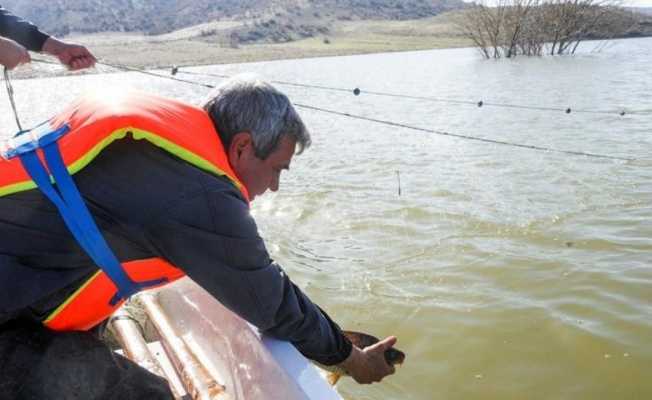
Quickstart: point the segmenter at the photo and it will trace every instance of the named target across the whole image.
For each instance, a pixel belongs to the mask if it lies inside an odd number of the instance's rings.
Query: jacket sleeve
[[[246,203],[232,190],[228,191],[213,191],[194,196],[170,207],[164,217],[158,218],[146,228],[149,241],[161,256],[180,268],[192,279],[228,308],[266,333],[282,340],[290,341],[304,356],[326,365],[333,365],[341,362],[349,356],[352,344],[343,335],[339,327],[295,285],[281,267],[270,258]]]
[[[41,32],[35,25],[12,14],[0,5],[0,36],[6,37],[17,42],[29,50],[34,51],[41,51],[44,43],[50,37],[45,33]]]

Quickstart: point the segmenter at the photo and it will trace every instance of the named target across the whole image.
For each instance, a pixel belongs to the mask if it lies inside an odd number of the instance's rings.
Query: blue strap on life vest
[[[8,140],[2,141],[0,149],[0,156],[8,160],[26,152],[33,151],[57,140],[68,132],[71,128],[66,124],[62,125],[59,129],[51,130],[48,120],[32,129],[18,132],[15,136]]]
[[[66,225],[80,245],[96,264],[112,281],[118,289],[110,302],[111,306],[146,288],[159,285],[167,281],[166,278],[142,282],[135,282],[130,279],[115,255],[108,245],[96,224],[63,161],[57,140],[70,129],[66,126],[47,134],[42,134],[29,145],[24,145],[15,149],[11,157],[18,156],[23,166],[43,194],[56,206]],[[37,154],[37,148],[42,148],[49,174]],[[50,172],[56,184],[50,179]]]

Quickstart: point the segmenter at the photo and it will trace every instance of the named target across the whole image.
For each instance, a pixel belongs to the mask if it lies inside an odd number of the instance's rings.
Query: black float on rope
[[[622,117],[628,114],[649,114],[649,110],[633,111],[627,113],[624,111],[609,111],[578,109],[555,107],[550,107],[530,106],[517,104],[495,103],[480,101],[471,101],[420,96],[408,95],[397,93],[377,92],[366,90],[365,94],[380,96],[429,101],[433,101],[454,104],[467,104],[477,106],[478,108],[487,107],[496,107],[544,111],[563,112],[567,114],[580,114],[584,113],[593,114],[612,115],[616,114]],[[171,75],[162,76],[153,72],[144,69],[121,65],[112,64],[101,61],[98,61],[97,65],[103,65],[125,71],[131,71],[198,85],[210,88],[215,86],[204,83],[189,81],[173,77],[179,74],[186,74],[200,76],[208,76],[226,79],[230,78],[230,76],[205,72],[184,71],[178,65],[171,65]],[[338,91],[351,93],[351,89],[298,83],[272,80],[271,83],[316,89]],[[59,64],[47,60],[37,59],[35,58],[31,61],[46,64]],[[361,89],[356,87],[352,92],[356,97],[362,93]]]
[[[434,134],[468,140],[548,152],[552,152],[570,155],[609,159],[632,162],[637,159],[623,157],[544,147],[497,140],[467,135],[456,134],[449,132],[419,127],[391,121],[367,117],[298,103],[293,103],[296,107],[367,121],[397,127]],[[469,101],[458,101],[394,94],[367,91],[366,93],[386,96],[428,100],[443,101],[453,103],[474,104],[479,107],[486,106],[491,106],[550,111],[560,111],[564,109],[548,107],[537,107],[508,104],[501,104],[485,103],[481,100],[477,103]],[[214,89],[216,86],[210,84],[182,79],[149,71],[139,68],[124,65],[112,64],[102,61],[96,63],[124,71],[137,72],[155,77],[163,78],[194,85]],[[349,90],[311,85],[284,82],[281,84],[287,84],[298,86],[342,91]],[[610,114],[609,112],[585,110],[579,110],[575,112],[581,112],[599,114]],[[356,87],[353,92],[357,96],[362,92]],[[569,115],[572,111],[570,107],[564,111]],[[8,86],[7,72],[5,72],[5,79]],[[44,62],[40,60],[33,60],[37,62]],[[620,115],[625,115],[623,110]],[[177,66],[176,72],[180,72]],[[173,66],[172,71],[176,71]]]

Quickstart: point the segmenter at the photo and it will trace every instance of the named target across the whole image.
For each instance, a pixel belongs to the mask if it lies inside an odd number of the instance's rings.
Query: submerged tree
[[[489,7],[481,3],[475,3],[454,21],[464,36],[471,40],[485,58],[501,58],[501,53],[499,47],[499,38],[504,25],[503,20],[504,7],[500,4],[495,7]]]
[[[573,54],[583,40],[600,38],[607,39],[623,35],[636,23],[631,14],[626,12],[613,0],[499,0],[493,8],[481,3],[474,3],[457,18],[456,23],[462,35],[470,39],[486,58],[514,57],[518,55],[540,55],[547,53],[552,55]]]
[[[538,0],[513,0],[510,5],[504,5],[505,10],[503,15],[505,15],[502,41],[502,53],[505,57],[510,58],[516,56],[521,48],[523,43],[529,33],[528,26],[532,21],[530,17],[538,3]]]

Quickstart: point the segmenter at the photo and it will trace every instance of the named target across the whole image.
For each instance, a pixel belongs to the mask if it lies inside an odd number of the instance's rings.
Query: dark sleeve
[[[351,344],[342,334],[340,328],[293,283],[281,267],[270,258],[247,205],[233,190],[207,192],[194,196],[186,196],[185,200],[171,206],[165,216],[158,218],[146,228],[149,239],[159,254],[173,264],[184,270],[187,275],[228,308],[266,333],[274,337],[291,342],[306,357],[327,365],[338,364],[348,357],[351,351]]]
[[[50,37],[45,33],[41,32],[35,25],[12,14],[0,5],[0,36],[6,37],[17,42],[29,50],[34,51],[41,51],[44,43]]]

